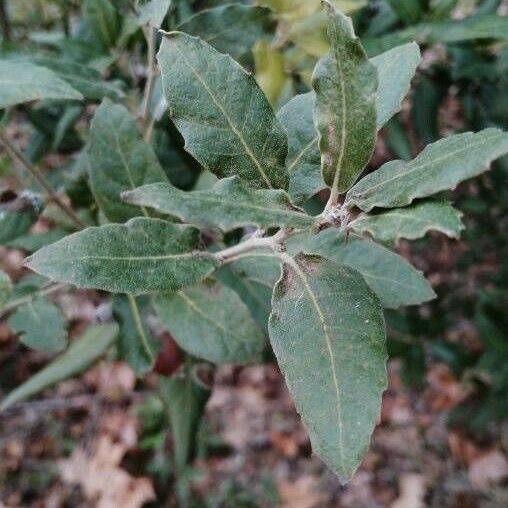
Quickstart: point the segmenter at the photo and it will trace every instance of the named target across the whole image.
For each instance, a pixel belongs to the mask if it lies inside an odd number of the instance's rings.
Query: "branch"
[[[86,226],[76,214],[74,210],[59,197],[56,192],[47,181],[41,172],[28,160],[21,153],[1,131],[0,133],[0,143],[12,159],[20,164],[24,167],[43,189],[50,198],[54,201],[79,229],[85,228]]]

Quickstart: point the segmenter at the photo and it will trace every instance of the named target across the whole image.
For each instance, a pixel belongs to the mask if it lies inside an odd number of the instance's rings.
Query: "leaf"
[[[287,132],[289,143],[286,165],[290,176],[289,193],[296,204],[301,204],[325,187],[320,169],[321,157],[319,150],[318,135],[313,120],[315,97],[313,91],[295,97],[279,110],[277,117]]]
[[[120,33],[120,19],[119,14],[115,7],[110,0],[85,0],[83,4],[83,18],[91,31],[104,49],[108,49],[113,47]]]
[[[190,35],[197,36],[221,53],[228,54],[234,59],[238,59],[252,48],[257,41],[269,38],[272,23],[270,10],[264,7],[236,4],[231,4],[203,10],[185,21],[178,27],[179,31],[184,32]]]
[[[418,45],[414,42],[397,47],[371,59],[370,62],[377,68],[378,76],[377,117],[377,123],[378,129],[385,125],[390,118],[401,109],[401,103],[403,99],[409,91],[411,80],[421,60],[420,51]]]
[[[57,58],[38,56],[32,59],[35,65],[47,68],[54,72],[58,77],[65,81],[85,98],[91,100],[100,100],[107,97],[113,100],[120,100],[124,95],[123,91],[114,84],[103,80],[99,72],[93,68],[68,60]]]
[[[264,285],[272,289],[280,276],[280,258],[270,250],[258,249],[254,251],[248,252],[243,255],[235,257],[235,261],[228,263],[234,272],[251,280]]]
[[[98,203],[108,220],[112,222],[122,222],[142,214],[148,216],[146,210],[127,204],[121,200],[120,194],[124,191],[134,189],[144,184],[167,181],[166,177],[152,148],[142,138],[135,120],[123,105],[116,105],[106,99],[97,110],[91,124],[90,139],[87,152],[89,161],[89,170],[92,189]]]
[[[188,369],[183,373],[170,378],[159,377],[158,384],[158,392],[168,412],[175,449],[174,458],[177,470],[181,473],[186,470],[196,451],[197,435],[207,402],[210,396],[210,389],[199,380],[194,369]]]
[[[180,190],[168,183],[150,184],[122,194],[122,198],[126,201],[144,207],[150,207],[159,212],[178,217],[183,221],[199,225],[203,227],[217,227],[225,231],[256,224],[259,228],[285,226],[296,228],[306,228],[312,226],[315,220],[293,205],[284,191],[280,190],[251,189],[245,186],[237,176],[225,179],[220,180],[209,190],[186,192]]]
[[[50,70],[27,62],[4,61],[0,61],[0,109],[10,107],[19,104],[36,100],[48,99],[63,100],[82,100],[84,96]]]
[[[390,208],[409,205],[416,198],[426,197],[447,189],[453,189],[462,181],[481,174],[492,161],[508,152],[508,134],[498,129],[490,128],[477,133],[467,133],[450,136],[428,146],[414,160],[407,162],[398,160],[386,163],[381,168],[362,179],[348,192],[346,199],[347,206],[356,206],[367,212],[376,207]]]
[[[279,110],[277,116],[288,134],[289,146],[288,155],[286,162],[290,177],[289,194],[296,204],[301,204],[326,187],[320,169],[321,158],[318,141],[318,134],[313,122],[315,95],[312,91],[295,97]],[[407,44],[396,48],[370,60],[373,65],[377,67],[379,80],[377,95],[377,130],[381,129],[391,117],[400,110],[401,101],[409,90],[411,80],[419,60],[419,48],[414,44]]]
[[[355,37],[351,20],[337,11],[328,1],[323,1],[328,17],[328,35],[332,48],[318,63],[314,71],[313,86],[316,93],[315,122],[318,130],[322,172],[326,184],[340,192],[344,192],[352,186],[367,164],[373,152],[376,140],[376,104],[377,74],[376,69],[369,61],[358,38]]]
[[[48,353],[53,353],[61,351],[67,344],[67,323],[65,317],[58,307],[49,301],[41,297],[37,297],[24,305],[19,307],[13,315],[9,318],[8,323],[9,327],[15,332],[21,334],[20,341],[27,346],[34,349]]]
[[[342,480],[350,478],[358,467],[368,447],[373,429],[380,417],[381,396],[387,385],[385,331],[383,314],[379,301],[359,273],[349,267],[332,262],[321,257],[298,254],[294,259],[290,258],[284,263],[282,275],[274,290],[269,328],[271,343],[289,388],[295,400],[295,405],[309,431],[313,449]]]
[[[38,195],[28,192],[24,192],[6,203],[0,204],[0,245],[5,245],[28,232],[32,226],[36,223],[45,203]]]
[[[172,0],[148,0],[139,7],[138,18],[138,24],[143,25],[148,24],[155,28],[160,28],[168,12],[172,2]]]
[[[138,376],[140,376],[150,371],[155,363],[155,358],[157,350],[155,342],[148,329],[147,325],[144,321],[143,317],[144,311],[148,304],[146,298],[134,298],[133,296],[115,295],[113,299],[113,312],[120,325],[120,333],[118,337],[118,349],[119,357],[129,365]]]
[[[4,306],[8,301],[12,291],[12,283],[8,275],[4,271],[0,270],[0,313]]]
[[[123,225],[115,224],[89,228],[69,236],[35,253],[25,261],[25,265],[34,271],[54,280],[70,283],[78,287],[93,288],[119,293],[139,294],[154,290],[163,290],[174,291],[197,282],[211,274],[218,263],[212,254],[196,250],[199,245],[199,230],[190,226],[172,224],[158,219],[136,218]]]
[[[0,405],[0,411],[4,411],[13,404],[26,399],[61,381],[78,374],[85,370],[104,354],[112,344],[118,333],[118,326],[115,322],[111,324],[89,326],[81,336],[71,345],[67,351],[24,383],[9,394]]]
[[[287,138],[284,130],[276,118],[268,101],[252,76],[244,71],[231,57],[221,54],[200,39],[178,32],[171,32],[164,35],[158,57],[159,65],[161,69],[164,94],[169,106],[172,119],[186,141],[186,149],[206,168],[220,177],[238,175],[253,187],[288,189],[288,176],[284,164],[287,153]]]
[[[293,253],[302,251],[308,253],[320,255],[335,262],[347,265],[361,273],[367,283],[376,294],[385,308],[398,308],[402,306],[421,304],[436,297],[430,285],[423,275],[399,255],[372,241],[351,236],[346,243],[344,235],[338,234],[336,230],[328,229],[317,235],[304,235],[294,237],[288,244],[288,250]]]
[[[374,238],[382,242],[389,242],[398,243],[399,239],[404,238],[412,240],[425,236],[428,231],[439,231],[452,238],[459,238],[464,226],[461,220],[462,213],[452,207],[449,203],[436,201],[424,201],[405,208],[399,208],[375,215],[361,216],[348,225],[358,233],[368,233]]]
[[[261,353],[265,345],[264,335],[251,316],[247,307],[233,290],[214,281],[209,280],[176,293],[159,294],[155,301],[155,307],[159,317],[180,347],[193,356],[218,364],[226,364],[230,363],[243,364],[260,360]]]
[[[407,25],[411,25],[417,23],[421,19],[422,15],[422,5],[420,0],[387,0],[389,4],[398,17],[402,21]]]

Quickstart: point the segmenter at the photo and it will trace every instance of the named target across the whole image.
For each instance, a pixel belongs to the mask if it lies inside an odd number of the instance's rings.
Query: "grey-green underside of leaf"
[[[347,194],[346,205],[354,205],[367,212],[376,207],[387,208],[408,206],[415,199],[429,196],[447,189],[454,189],[460,182],[478,175],[484,171],[492,161],[508,152],[508,134],[498,129],[490,128],[476,133],[467,133],[454,135],[427,146],[420,155],[410,162],[400,161],[390,161],[358,182]]]
[[[364,215],[351,222],[349,227],[360,234],[368,233],[378,241],[396,243],[403,238],[410,240],[418,239],[424,236],[430,231],[438,231],[452,238],[459,238],[464,226],[461,219],[462,214],[447,202],[435,201],[425,201],[403,208],[398,208],[374,215]]]
[[[309,228],[316,220],[291,204],[288,194],[281,190],[251,189],[245,186],[237,176],[218,181],[210,190],[187,192],[182,191],[167,183],[163,183],[147,185],[130,192],[123,193],[122,197],[125,201],[144,207],[150,207],[159,212],[177,217],[183,221],[205,227],[217,227],[225,231],[251,225],[266,227],[286,226],[296,228]]]
[[[376,142],[376,94],[378,81],[376,68],[368,59],[358,38],[355,36],[351,20],[340,13],[328,2],[324,2],[328,17],[328,35],[331,45],[330,51],[317,63],[313,76],[313,86],[316,96],[314,119],[319,135],[319,146],[321,153],[321,167],[324,180],[329,187],[335,188],[340,192],[345,192],[353,185],[369,161]]]
[[[95,325],[88,327],[79,339],[71,345],[67,351],[12,392],[0,403],[0,411],[5,410],[13,404],[32,396],[53,385],[68,378],[78,374],[87,368],[103,355],[113,343],[118,333],[118,325],[115,323],[103,325]]]
[[[270,10],[264,7],[238,4],[230,4],[201,11],[182,23],[177,30],[194,36],[198,36],[206,42],[222,53],[228,54],[237,59],[250,50],[257,41],[269,37],[270,33],[269,28],[272,23]]]
[[[155,290],[163,290],[174,291],[197,282],[211,274],[218,264],[215,258],[209,253],[197,250],[200,244],[199,230],[190,226],[172,224],[158,219],[136,218],[124,224],[112,224],[99,227],[92,227],[76,233],[40,250],[27,259],[25,264],[34,271],[54,280],[73,284],[78,287],[94,288],[116,293],[140,294]]]
[[[271,343],[298,410],[309,431],[314,452],[321,457],[342,480],[347,480],[357,469],[369,444],[372,431],[379,418],[382,394],[387,384],[385,363],[387,359],[383,313],[378,300],[359,273],[352,269],[320,257],[300,254],[294,259],[289,259],[284,263],[282,275],[274,290],[269,328]]]
[[[298,95],[281,108],[277,116],[288,133],[289,147],[286,163],[290,176],[289,194],[296,204],[301,204],[326,187],[321,174],[321,155],[319,150],[318,135],[313,122],[313,115],[315,99],[314,91],[304,94]],[[377,129],[380,130],[392,116],[400,110],[402,100],[409,90],[412,77],[420,60],[420,53],[417,45],[411,43],[395,48],[369,61],[377,68],[378,74],[377,107]]]
[[[140,215],[148,215],[147,211],[121,201],[121,193],[128,190],[132,190],[144,184],[168,181],[151,146],[143,140],[135,120],[123,105],[117,105],[106,99],[97,110],[91,124],[89,144],[87,150],[91,186],[95,197],[101,209],[107,218],[113,222],[123,222]]]
[[[285,165],[287,150],[287,135],[276,118],[268,101],[252,75],[248,74],[230,56],[221,54],[202,40],[179,32],[172,32],[164,35],[158,55],[158,60],[162,75],[163,91],[169,106],[171,118],[185,139],[185,148],[208,170],[220,177],[238,175],[255,188],[288,188],[289,180]]]
[[[251,316],[249,311],[235,291],[215,281],[208,280],[200,284],[181,290],[176,293],[167,293],[158,295],[155,304],[158,316],[182,349],[195,356],[217,364],[232,363],[246,363],[258,361],[265,344],[265,336]]]
[[[423,275],[399,255],[373,241],[351,235],[347,241],[344,235],[339,233],[334,229],[328,229],[317,235],[297,235],[288,241],[288,251],[292,253],[303,252],[320,255],[334,261],[351,267],[361,273],[367,283],[376,294],[385,308],[398,308],[403,306],[420,304],[437,297],[432,288]]]
[[[83,100],[83,95],[73,88],[49,69],[35,65],[29,62],[19,62],[4,60],[0,62],[0,109],[31,101],[44,99],[67,100]]]

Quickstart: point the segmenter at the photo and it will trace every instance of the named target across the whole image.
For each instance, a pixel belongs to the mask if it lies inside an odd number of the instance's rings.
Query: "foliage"
[[[343,481],[351,477],[360,464],[379,416],[386,375],[387,345],[383,310],[428,302],[436,296],[424,275],[388,247],[403,238],[421,240],[431,229],[457,239],[463,229],[460,212],[438,195],[485,171],[490,163],[508,153],[508,135],[499,128],[506,126],[503,93],[507,57],[461,45],[446,47],[454,60],[449,69],[427,68],[415,86],[413,115],[417,138],[430,144],[416,156],[402,124],[403,117],[396,118],[420,60],[420,49],[410,41],[456,43],[477,39],[506,38],[507,19],[488,12],[487,1],[465,20],[447,20],[454,2],[323,2],[292,0],[220,5],[225,2],[199,2],[210,9],[200,10],[193,3],[150,0],[134,8],[119,0],[84,0],[77,24],[70,29],[64,12],[64,30],[31,36],[28,45],[3,40],[0,72],[14,80],[0,83],[0,107],[5,109],[0,142],[22,171],[19,188],[28,173],[42,187],[45,197],[19,193],[0,214],[2,243],[33,252],[24,265],[42,277],[26,277],[14,284],[0,271],[0,308],[26,345],[53,353],[66,347],[66,321],[48,295],[67,286],[105,291],[114,295],[112,324],[92,326],[59,357],[2,401],[4,408],[88,367],[113,347],[140,377],[152,369],[159,351],[146,319],[154,312],[186,354],[186,364],[172,377],[158,381],[176,443],[175,466],[182,478],[195,453],[195,439],[210,389],[200,376],[199,364],[247,363],[260,360],[268,338],[317,453]],[[458,95],[472,130],[437,140],[439,128],[434,121],[443,96],[442,75],[459,83]],[[506,349],[496,330],[494,297],[486,295],[476,310],[476,320],[491,351]],[[386,125],[387,140],[405,160],[388,161],[376,170],[372,157],[380,129]],[[23,154],[8,135],[9,121],[22,118],[33,131]],[[58,241],[27,234],[40,216],[51,219],[60,229]],[[46,175],[36,165],[52,151],[66,156],[68,161]],[[497,390],[503,388],[504,378],[495,376],[496,355],[486,354],[476,369],[488,371]],[[497,70],[477,99],[470,88],[493,67]],[[149,58],[145,80],[139,79],[128,60],[144,58]],[[315,195],[330,195],[324,207]],[[47,323],[46,334],[40,334],[41,320]]]

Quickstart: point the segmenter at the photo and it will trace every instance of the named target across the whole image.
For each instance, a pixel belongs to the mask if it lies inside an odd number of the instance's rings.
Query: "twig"
[[[151,99],[153,94],[155,79],[157,71],[155,63],[155,42],[156,42],[154,29],[152,25],[148,24],[145,31],[145,37],[147,41],[148,49],[148,53],[147,57],[148,61],[148,74],[144,92],[144,101],[141,119],[144,131],[144,136],[146,141],[149,141],[151,135],[152,129],[148,118]]]
[[[52,284],[34,293],[24,297],[19,298],[15,300],[4,306],[0,313],[0,317],[1,317],[22,305],[28,303],[38,296],[45,296],[53,293],[61,289],[68,284],[62,283],[57,284]]]
[[[22,165],[44,190],[47,194],[62,210],[72,221],[78,228],[85,228],[86,226],[77,215],[72,208],[68,205],[58,196],[56,192],[47,181],[40,171],[29,161],[21,153],[1,131],[0,133],[0,145],[2,145],[12,159]]]

